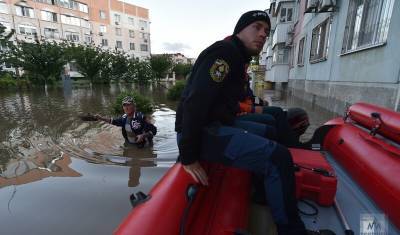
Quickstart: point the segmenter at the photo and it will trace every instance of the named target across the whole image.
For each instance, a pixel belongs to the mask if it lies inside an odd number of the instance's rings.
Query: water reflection
[[[53,160],[62,153],[66,153],[70,156],[80,158],[92,163],[103,164],[121,164],[119,158],[147,158],[154,161],[158,153],[164,153],[162,144],[173,132],[171,125],[173,123],[175,103],[165,100],[165,90],[163,86],[158,85],[143,87],[137,87],[133,84],[124,85],[118,84],[99,86],[88,86],[72,87],[71,80],[64,80],[62,88],[49,88],[47,96],[40,90],[11,93],[1,92],[0,97],[0,173],[3,178],[8,178],[12,171],[16,169],[16,176],[21,176],[26,172],[42,167]],[[152,99],[156,106],[155,118],[160,131],[154,140],[160,143],[154,146],[156,150],[148,149],[146,153],[134,153],[121,145],[123,141],[119,129],[102,123],[85,123],[76,118],[78,114],[87,112],[111,115],[110,108],[118,94],[123,91],[128,91],[133,89],[137,90],[144,95]],[[176,158],[176,151],[168,149],[166,157]],[[42,154],[46,160],[38,160]],[[0,188],[6,185],[0,183]]]
[[[18,185],[25,184],[41,180],[48,177],[78,177],[82,175],[69,167],[72,161],[70,157],[62,152],[60,156],[53,159],[49,158],[49,156],[44,153],[40,153],[35,156],[28,159],[22,159],[11,161],[8,163],[4,171],[0,175],[0,188],[12,185]]]

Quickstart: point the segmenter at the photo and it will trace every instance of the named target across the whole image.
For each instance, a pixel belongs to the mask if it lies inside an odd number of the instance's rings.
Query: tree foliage
[[[65,47],[54,42],[43,41],[32,43],[17,41],[17,45],[10,45],[5,56],[5,62],[16,68],[22,68],[24,72],[25,76],[29,77],[29,79],[36,83],[42,84],[46,84],[60,78],[60,75],[63,70],[63,67],[67,61],[64,55],[65,53]]]
[[[174,71],[176,76],[186,77],[191,71],[191,70],[193,66],[192,64],[187,64],[179,63],[174,65],[173,70]]]
[[[180,98],[183,91],[185,87],[186,83],[186,81],[184,80],[178,80],[180,81],[176,81],[175,85],[168,89],[167,96],[168,99],[171,100],[175,101],[179,99]]]
[[[88,79],[93,83],[99,83],[107,81],[109,76],[111,72],[107,72],[107,70],[110,66],[110,57],[109,53],[102,51],[101,48],[89,45],[82,45],[70,44],[67,48],[67,55],[69,60],[75,63],[80,73]]]
[[[123,92],[118,95],[118,96],[113,106],[113,112],[117,114],[121,114],[123,113],[123,109],[121,104],[124,97],[129,96],[133,97],[135,101],[137,111],[139,111],[145,114],[149,114],[153,112],[153,106],[150,100],[147,98],[135,92]]]
[[[157,80],[158,80],[165,77],[169,73],[173,66],[173,62],[171,56],[166,54],[161,54],[163,55],[152,55],[150,59],[150,62],[151,68],[153,71]]]

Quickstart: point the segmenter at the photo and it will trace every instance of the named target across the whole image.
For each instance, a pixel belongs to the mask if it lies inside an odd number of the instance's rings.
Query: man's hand
[[[206,186],[208,186],[208,178],[206,173],[203,168],[199,163],[198,161],[188,165],[183,165],[184,170],[191,175],[196,182]]]

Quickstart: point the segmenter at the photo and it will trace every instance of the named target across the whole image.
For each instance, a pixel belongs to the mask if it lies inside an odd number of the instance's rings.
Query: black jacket
[[[229,40],[218,41],[203,51],[198,58],[194,66],[190,77],[180,100],[176,115],[175,130],[183,135],[179,144],[180,158],[181,162],[186,165],[194,162],[198,160],[200,154],[202,130],[206,126],[211,123],[216,122],[226,125],[232,125],[239,110],[238,102],[246,96],[245,86],[246,82],[245,78],[244,69],[245,64],[250,62],[250,56],[247,56],[244,45],[237,37],[234,36]]]
[[[157,132],[157,128],[152,124],[148,123],[144,120],[144,114],[140,112],[135,112],[134,116],[130,121],[130,125],[132,132],[136,135],[138,135],[151,132],[152,135],[155,136]],[[111,124],[116,126],[120,126],[122,131],[122,134],[127,143],[130,143],[127,137],[127,133],[125,127],[128,118],[126,114],[122,116],[111,120]]]

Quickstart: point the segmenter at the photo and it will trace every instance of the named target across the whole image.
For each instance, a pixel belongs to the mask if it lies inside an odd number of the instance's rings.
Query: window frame
[[[312,33],[311,40],[310,53],[309,62],[312,63],[316,63],[327,60],[329,49],[330,40],[329,39],[331,31],[331,17],[329,17],[323,21],[315,27],[313,28]]]
[[[364,0],[349,0],[348,13],[346,21],[343,40],[342,44],[341,55],[344,55],[358,51],[385,45],[387,41],[388,34],[394,6],[394,0],[376,0],[372,1]],[[356,4],[360,2],[360,6]],[[374,7],[378,7],[375,10]]]
[[[297,63],[296,61],[297,66],[304,66],[304,54],[305,56],[304,52],[306,40],[306,36],[302,37],[299,41],[298,46]]]

